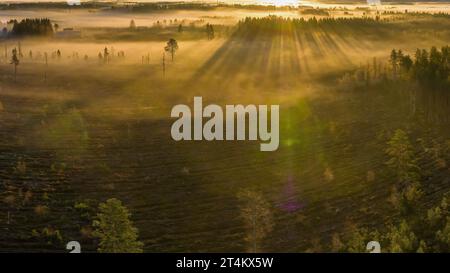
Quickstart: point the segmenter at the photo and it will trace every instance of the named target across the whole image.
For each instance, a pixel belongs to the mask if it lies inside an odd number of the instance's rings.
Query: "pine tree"
[[[397,52],[394,48],[391,52],[390,58],[390,62],[392,66],[393,76],[394,80],[397,76],[397,71],[398,59]]]
[[[107,48],[107,47],[104,48],[103,59],[103,60],[106,65],[109,61],[109,52]]]
[[[265,200],[261,193],[253,191],[246,190],[239,192],[238,197],[240,202],[241,216],[244,221],[247,232],[246,240],[249,244],[249,252],[257,252],[261,251],[263,239],[272,231],[273,227],[272,212],[270,208],[270,204]]]
[[[388,147],[386,150],[387,155],[391,157],[386,163],[389,167],[395,171],[399,182],[407,182],[416,181],[418,177],[416,162],[412,148],[407,135],[404,131],[399,129],[400,130],[396,130],[392,138],[388,142]]]
[[[167,42],[167,44],[165,48],[164,48],[166,52],[170,53],[172,61],[174,60],[174,55],[175,53],[178,49],[178,45],[176,40],[172,38]]]
[[[143,252],[143,244],[138,239],[138,230],[133,226],[133,222],[129,219],[130,215],[128,209],[124,206],[120,200],[113,198],[106,201],[107,202],[99,204],[99,211],[93,223],[94,231],[94,236],[100,239],[98,248],[98,252],[109,253],[139,253]]]
[[[398,226],[391,226],[390,230],[386,236],[389,242],[388,251],[396,253],[403,252],[417,252],[420,245],[423,249],[423,243],[421,244],[409,225],[408,225],[406,221],[402,221]]]
[[[18,66],[20,62],[18,57],[17,54],[17,50],[15,47],[12,51],[11,65],[12,63],[14,66],[14,82],[16,82],[17,74],[17,66]]]
[[[134,20],[132,19],[130,22],[130,28],[131,30],[135,30],[136,29],[136,25]]]

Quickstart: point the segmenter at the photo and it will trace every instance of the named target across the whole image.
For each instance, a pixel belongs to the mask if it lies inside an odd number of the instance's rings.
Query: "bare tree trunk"
[[[48,61],[48,56],[46,52],[45,51],[44,57],[45,55],[45,70],[44,77],[44,81],[47,82],[47,77]]]
[[[165,77],[165,53],[163,53],[163,77]]]

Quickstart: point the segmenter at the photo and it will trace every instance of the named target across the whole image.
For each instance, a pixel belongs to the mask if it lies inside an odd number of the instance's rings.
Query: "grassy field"
[[[447,46],[450,40],[450,16],[445,14],[403,13],[368,10],[327,10],[329,15],[316,17],[293,10],[277,11],[282,18],[303,18],[307,21],[289,21],[276,17],[265,17],[276,13],[270,11],[233,9],[224,7],[210,11],[179,10],[151,13],[94,13],[91,21],[87,10],[66,20],[59,10],[49,11],[48,17],[57,21],[63,27],[76,26],[82,36],[70,39],[21,37],[0,40],[0,52],[6,51],[10,57],[0,56],[0,124],[0,251],[64,251],[67,241],[78,240],[86,251],[95,251],[98,241],[93,237],[91,224],[99,203],[113,197],[120,199],[130,210],[146,252],[241,252],[247,250],[247,230],[242,219],[237,195],[243,189],[251,189],[262,193],[273,213],[273,229],[263,240],[261,250],[271,252],[335,251],[333,243],[334,233],[344,237],[351,235],[355,226],[383,230],[388,222],[396,225],[399,213],[388,200],[396,183],[395,173],[388,167],[387,143],[398,128],[407,132],[422,171],[423,196],[420,202],[426,209],[435,206],[450,189],[447,151],[449,144],[448,93],[420,88],[412,111],[410,91],[418,88],[414,81],[392,79],[389,58],[393,47],[413,56],[417,49]],[[170,109],[178,103],[192,105],[194,96],[202,96],[205,104],[280,104],[280,147],[276,152],[262,153],[256,142],[174,142],[170,135]],[[377,66],[386,78],[374,75],[372,81],[347,80],[346,76],[369,69]],[[175,38],[180,46],[173,60],[165,53],[165,73],[163,69],[164,46],[169,38]],[[15,80],[14,65],[10,64],[11,50],[20,47],[22,53]],[[207,23],[214,24],[215,38],[208,40],[204,30]],[[14,18],[17,11],[0,10],[1,17]],[[106,46],[110,55],[108,62],[98,58]],[[136,17],[136,29],[129,29],[129,21]],[[436,148],[435,158],[431,159],[430,149]],[[27,10],[26,16],[34,15],[33,11]],[[55,57],[58,49],[62,57]]]

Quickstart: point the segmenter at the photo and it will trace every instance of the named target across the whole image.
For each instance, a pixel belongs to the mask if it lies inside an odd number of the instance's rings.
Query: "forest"
[[[11,31],[11,35],[16,36],[49,36],[53,35],[53,26],[49,18],[35,19],[27,19],[29,18],[19,21],[15,20],[8,22],[13,24],[13,27]]]

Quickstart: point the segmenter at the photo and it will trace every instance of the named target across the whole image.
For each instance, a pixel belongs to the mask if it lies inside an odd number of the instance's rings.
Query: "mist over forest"
[[[450,252],[450,129],[450,48],[450,9],[445,3],[422,3],[414,5],[399,4],[383,5],[305,6],[301,7],[183,3],[117,6],[106,3],[89,3],[68,8],[65,4],[0,5],[0,230],[0,252],[66,252],[67,242],[77,240],[85,252],[364,252],[369,241],[380,242],[382,252]],[[280,142],[277,151],[261,152],[256,141],[174,141],[169,131],[175,119],[170,116],[172,106],[180,104],[192,106],[195,96],[202,96],[204,105],[280,105]]]

